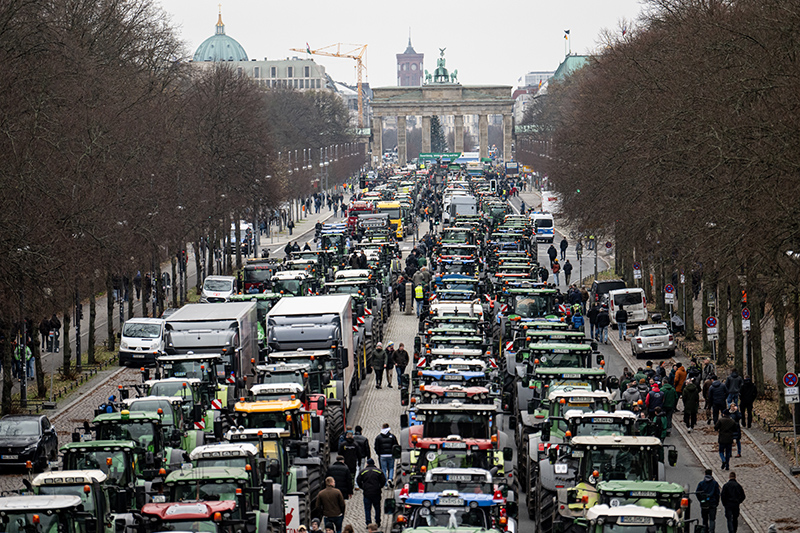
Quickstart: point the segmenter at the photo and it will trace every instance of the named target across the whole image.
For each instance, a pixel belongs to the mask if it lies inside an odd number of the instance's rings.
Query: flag
[[[565,35],[565,39],[568,39],[569,33],[570,35],[570,30],[564,30]]]
[[[312,53],[310,47],[308,43],[306,43],[307,53],[310,54]]]
[[[541,87],[543,83],[543,80],[540,80],[538,84],[538,88],[542,88]]]

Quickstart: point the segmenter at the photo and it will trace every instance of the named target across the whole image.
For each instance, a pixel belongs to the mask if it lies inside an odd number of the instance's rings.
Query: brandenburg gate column
[[[454,150],[456,153],[460,153],[464,151],[463,138],[464,140],[464,132],[463,115],[454,115]]]
[[[504,161],[510,161],[512,158],[512,143],[513,121],[513,116],[510,114],[503,114],[503,157]]]
[[[422,144],[421,148],[423,153],[429,153],[432,151],[431,146],[431,116],[422,116]]]
[[[406,116],[397,116],[397,129],[398,151],[398,161],[399,165],[405,165],[407,162],[407,120]]]
[[[372,160],[373,166],[380,166],[382,162],[382,156],[383,152],[382,143],[382,117],[378,116],[374,116],[373,119],[372,135],[373,139],[372,154]]]
[[[479,155],[482,159],[488,157],[488,115],[482,114],[479,117]]]

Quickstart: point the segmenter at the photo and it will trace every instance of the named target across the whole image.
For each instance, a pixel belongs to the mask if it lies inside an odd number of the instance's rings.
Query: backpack
[[[664,392],[660,391],[651,391],[649,395],[650,399],[648,405],[648,410],[652,411],[657,407],[662,407],[664,399]]]

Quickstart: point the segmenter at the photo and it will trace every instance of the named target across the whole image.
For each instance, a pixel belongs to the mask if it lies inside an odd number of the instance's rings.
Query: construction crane
[[[305,49],[291,48],[290,50],[298,52],[331,57],[348,58],[356,60],[357,71],[358,115],[359,128],[364,128],[362,84],[362,79],[363,73],[366,69],[363,60],[367,50],[367,45],[356,45],[340,43],[335,44],[312,50],[308,45]]]

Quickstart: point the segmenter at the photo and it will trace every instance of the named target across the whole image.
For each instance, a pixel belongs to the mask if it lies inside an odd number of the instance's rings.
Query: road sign
[[[675,292],[675,288],[674,287],[672,284],[667,284],[664,289],[665,293],[673,294]]]
[[[750,313],[749,309],[745,307],[745,308],[742,309],[742,318],[746,320],[749,320],[750,318]]]
[[[634,270],[633,273],[633,278],[636,279],[642,279],[642,271],[640,270]]]
[[[685,284],[685,276],[682,272],[680,275],[680,282],[681,284]]]
[[[786,387],[796,387],[798,384],[798,377],[796,373],[791,372],[787,372],[783,378],[783,382]]]
[[[709,333],[707,336],[708,340],[711,341],[717,341],[719,336],[718,335],[717,333]]]
[[[785,387],[784,392],[785,395],[787,396],[800,394],[800,387],[795,386],[793,387]]]
[[[785,403],[790,404],[800,404],[800,394],[797,394],[793,395],[785,395]]]
[[[665,293],[665,300],[664,298],[665,304],[669,304],[671,305],[675,303],[674,293]]]
[[[751,327],[750,320],[744,320],[743,318],[742,323],[742,330],[745,332],[747,332],[751,331]]]
[[[605,245],[607,249],[611,249],[613,245],[612,246],[612,242],[608,241],[605,244]]]
[[[636,270],[641,270],[641,263],[637,261],[633,263],[633,269]]]
[[[707,334],[710,335],[714,334],[715,336],[718,332],[717,324],[718,322],[715,316],[709,316],[705,321],[707,329]]]

